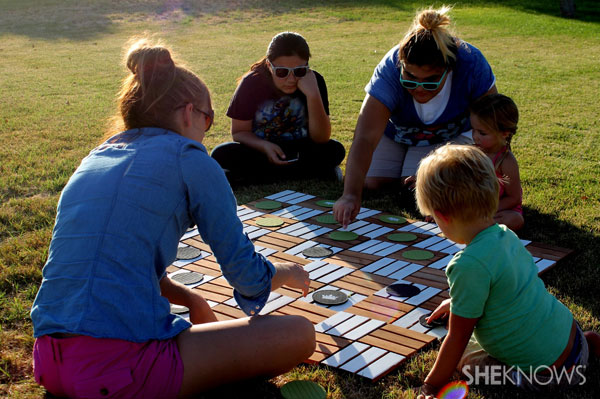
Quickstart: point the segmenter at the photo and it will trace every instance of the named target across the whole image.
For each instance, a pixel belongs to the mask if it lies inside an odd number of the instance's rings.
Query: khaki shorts
[[[474,144],[471,135],[471,131],[462,134],[447,142],[428,146],[411,146],[404,144],[397,143],[384,134],[374,152],[370,167],[367,173],[367,177],[383,177],[400,179],[402,177],[415,176],[420,160],[437,148],[448,143],[457,144]]]

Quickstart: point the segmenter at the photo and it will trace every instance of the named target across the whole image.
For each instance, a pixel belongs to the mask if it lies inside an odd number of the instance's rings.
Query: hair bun
[[[136,42],[130,49],[126,58],[126,63],[127,67],[133,74],[137,74],[141,71],[145,73],[157,70],[169,70],[175,67],[174,62],[168,49],[160,45],[151,45],[145,38]]]
[[[421,12],[418,16],[418,24],[422,26],[425,29],[431,31],[443,26],[450,26],[450,19],[447,14],[451,7],[443,7],[440,10],[428,9]]]

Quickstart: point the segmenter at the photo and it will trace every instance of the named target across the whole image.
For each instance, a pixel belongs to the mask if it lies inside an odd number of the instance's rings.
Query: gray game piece
[[[203,280],[204,276],[203,274],[195,272],[189,272],[185,273],[179,273],[172,276],[172,280],[174,280],[183,284],[188,285],[195,284]]]
[[[312,297],[315,302],[325,305],[339,305],[345,303],[348,299],[348,295],[342,291],[334,290],[322,290],[313,293]]]
[[[189,246],[185,247],[179,247],[177,251],[177,259],[182,260],[187,260],[196,258],[200,256],[201,254],[201,250],[197,248]]]
[[[325,257],[329,256],[333,254],[333,251],[330,249],[318,246],[314,246],[316,247],[311,247],[306,249],[302,251],[302,254],[307,257],[318,258]]]

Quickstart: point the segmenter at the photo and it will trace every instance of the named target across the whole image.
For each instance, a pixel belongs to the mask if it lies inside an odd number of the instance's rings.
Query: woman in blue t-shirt
[[[210,155],[221,165],[230,181],[274,180],[280,178],[309,177],[342,177],[338,167],[345,155],[343,144],[330,139],[331,131],[327,90],[323,77],[308,66],[310,52],[307,42],[301,35],[291,32],[282,32],[275,36],[270,43],[265,57],[252,65],[249,71],[242,77],[230,103],[227,114],[232,120],[231,132],[234,141],[218,145]]]
[[[347,159],[344,193],[334,206],[334,215],[345,227],[359,212],[363,188],[376,189],[384,184],[396,181],[412,184],[419,160],[439,145],[449,142],[464,144],[471,143],[468,107],[471,102],[486,94],[496,92],[495,79],[489,64],[477,48],[456,38],[449,30],[450,19],[448,15],[449,7],[444,7],[439,10],[427,9],[417,14],[412,26],[400,44],[390,50],[375,69],[370,81],[365,88],[366,94],[358,119],[353,142]]]

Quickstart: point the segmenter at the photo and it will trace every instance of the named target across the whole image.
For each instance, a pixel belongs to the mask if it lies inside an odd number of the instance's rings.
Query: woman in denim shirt
[[[311,355],[315,344],[314,328],[306,318],[293,316],[262,316],[219,322],[198,289],[192,290],[166,277],[166,268],[175,260],[179,239],[190,226],[196,225],[204,241],[209,244],[234,292],[236,301],[248,316],[257,315],[265,304],[271,290],[284,285],[308,291],[309,277],[301,266],[290,263],[272,264],[254,250],[254,246],[243,233],[235,199],[220,167],[207,153],[201,141],[214,120],[208,88],[196,75],[174,62],[167,47],[142,39],[133,44],[125,58],[130,74],[124,81],[119,99],[119,118],[124,130],[110,137],[83,160],[61,194],[47,262],[43,270],[43,280],[31,312],[36,340],[34,348],[35,379],[54,395],[74,397],[173,397],[189,395],[227,382],[261,375],[272,376],[288,370]],[[170,313],[170,303],[188,306],[192,324],[179,316]]]

